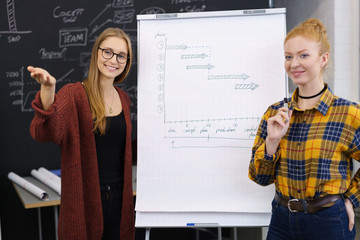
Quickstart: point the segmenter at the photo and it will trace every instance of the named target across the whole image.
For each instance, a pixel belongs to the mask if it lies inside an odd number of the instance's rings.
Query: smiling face
[[[322,69],[326,64],[328,60],[328,54],[327,52],[321,55],[319,53],[320,50],[318,42],[310,38],[307,38],[299,35],[294,37],[287,40],[284,45],[285,63],[285,69],[288,75],[293,81],[296,85],[306,87],[314,87],[316,90],[319,84],[323,85],[322,76]]]
[[[112,81],[119,75],[123,72],[127,63],[119,63],[116,59],[116,55],[109,59],[105,59],[102,55],[102,50],[98,49],[97,64],[98,67],[100,80],[112,80]],[[114,54],[128,55],[128,49],[127,42],[123,39],[118,37],[112,36],[106,38],[106,39],[102,41],[99,47],[103,49],[106,49],[111,50]]]

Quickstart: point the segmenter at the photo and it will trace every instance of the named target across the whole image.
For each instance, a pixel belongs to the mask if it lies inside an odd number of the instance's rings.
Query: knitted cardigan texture
[[[93,121],[91,116],[91,112],[88,100],[85,90],[80,82],[68,84],[61,88],[55,96],[55,100],[51,107],[46,111],[43,110],[40,98],[40,92],[38,92],[32,104],[35,111],[35,115],[30,126],[30,133],[35,140],[42,142],[53,142],[57,144],[61,147],[61,200],[58,229],[58,240],[66,240],[79,239],[90,240],[101,240],[103,232],[103,220],[101,202],[100,188],[95,139],[93,131]],[[134,211],[132,187],[132,164],[131,137],[130,100],[127,94],[119,88],[116,88],[120,97],[124,113],[126,125],[126,138],[124,172],[124,180],[123,197],[120,230],[120,240],[130,240],[134,239],[135,232],[134,223]]]

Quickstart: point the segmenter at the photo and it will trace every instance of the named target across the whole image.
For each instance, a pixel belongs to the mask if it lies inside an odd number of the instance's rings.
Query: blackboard
[[[143,14],[171,13],[265,8],[269,5],[269,0],[229,1],[207,0],[158,0],[150,1],[128,0],[81,0],[67,1],[55,0],[51,1],[41,0],[26,1],[12,0],[0,1],[0,76],[1,116],[0,124],[1,128],[0,175],[0,191],[8,193],[0,201],[1,220],[3,236],[11,236],[15,238],[32,230],[27,230],[20,232],[14,229],[15,221],[14,215],[23,216],[20,221],[27,221],[15,194],[7,177],[8,172],[13,171],[22,176],[29,175],[31,169],[41,167],[52,169],[60,169],[60,151],[55,144],[37,143],[30,138],[29,127],[33,114],[31,107],[31,102],[39,88],[29,76],[25,70],[28,65],[40,66],[48,70],[57,80],[57,90],[67,83],[83,80],[86,75],[92,45],[98,34],[108,27],[119,27],[126,31],[131,37],[135,56],[137,55],[137,30],[136,15]],[[129,77],[119,86],[129,93],[132,102],[133,140],[137,135],[137,61],[136,56]],[[30,214],[29,218],[35,217]]]
[[[287,83],[283,66],[283,40],[286,34],[285,9],[258,9],[249,10],[143,15],[138,15],[138,117],[138,143],[136,221],[136,226],[143,227],[185,227],[193,223],[203,226],[263,226],[269,223],[271,211],[271,201],[274,196],[274,185],[263,187],[256,184],[248,178],[248,168],[251,157],[251,150],[262,115],[269,105],[287,96]]]

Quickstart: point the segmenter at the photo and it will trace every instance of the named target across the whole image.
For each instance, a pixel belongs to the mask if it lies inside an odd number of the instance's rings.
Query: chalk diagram
[[[106,4],[103,9],[100,9],[99,14],[92,19],[86,27],[67,28],[65,24],[76,22],[84,12],[84,8],[73,9],[70,17],[65,13],[69,11],[61,6],[56,6],[53,10],[53,17],[59,19],[63,23],[65,27],[58,30],[58,38],[57,49],[54,45],[55,50],[41,48],[38,53],[41,60],[45,60],[49,62],[56,60],[66,62],[74,62],[73,67],[61,69],[61,72],[56,75],[58,90],[64,84],[72,82],[79,81],[79,70],[82,79],[87,76],[89,63],[91,58],[91,52],[81,50],[90,43],[94,42],[103,29],[107,27],[111,24],[118,26],[128,33],[134,45],[136,44],[136,29],[128,29],[127,24],[133,22],[135,18],[134,1],[132,0],[125,1],[117,0],[113,0],[111,4]],[[10,91],[9,95],[13,106],[20,106],[21,112],[28,112],[33,111],[31,103],[39,89],[39,85],[31,78],[26,69],[26,66],[21,66],[17,69],[10,69],[5,72],[5,76],[8,80]],[[14,0],[7,0],[7,6],[9,25],[10,31],[0,33],[30,33],[33,31],[18,31],[16,26],[15,15]],[[125,82],[118,86],[127,91],[136,109],[137,93],[137,86],[127,86]],[[137,115],[132,115],[133,120],[137,119]],[[79,53],[74,52],[74,50],[79,51]]]
[[[246,105],[244,96],[252,95],[261,86],[255,82],[251,81],[251,76],[243,72],[227,73],[218,73],[216,63],[212,58],[215,50],[211,45],[195,45],[182,43],[170,42],[165,33],[155,35],[157,52],[156,67],[157,79],[158,83],[157,88],[156,105],[157,113],[163,117],[164,131],[164,138],[169,140],[172,148],[249,148],[254,140],[260,119],[258,113],[251,117],[232,107],[223,107],[229,105],[235,106],[241,104]],[[247,114],[253,112],[246,110]]]
[[[6,0],[6,3],[7,17],[9,29],[7,30],[0,31],[0,34],[27,34],[33,32],[30,30],[26,31],[22,31],[18,29],[16,22],[15,11],[15,0]],[[18,39],[14,39],[16,40],[19,40],[19,36],[14,37]]]
[[[38,84],[34,81],[28,80],[30,81],[25,81],[26,77],[24,77],[24,72],[26,71],[23,65],[19,70],[6,72],[6,77],[12,81],[9,81],[9,86],[12,90],[9,95],[11,97],[16,97],[17,99],[12,101],[12,105],[19,105],[22,112],[26,112],[33,111],[31,107],[31,102],[34,98],[38,90],[34,90],[34,85],[38,89]],[[61,77],[57,79],[57,84],[66,81],[68,75],[72,73],[75,69],[72,69],[66,73]]]

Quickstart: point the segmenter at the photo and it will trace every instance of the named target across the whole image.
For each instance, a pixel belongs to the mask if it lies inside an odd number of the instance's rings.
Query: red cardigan
[[[80,82],[68,84],[61,88],[55,96],[55,101],[47,111],[43,111],[39,92],[31,104],[35,111],[35,115],[31,123],[30,132],[33,138],[38,141],[45,142],[53,142],[61,146],[61,201],[58,230],[58,236],[59,240],[70,240],[74,239],[95,240],[101,240],[103,232],[103,221],[96,149],[91,112],[87,96],[85,90]],[[122,103],[126,124],[126,139],[124,173],[124,184],[120,231],[120,240],[129,240],[134,239],[135,232],[134,223],[134,211],[132,185],[132,166],[130,100],[127,94],[123,91],[117,88]]]

